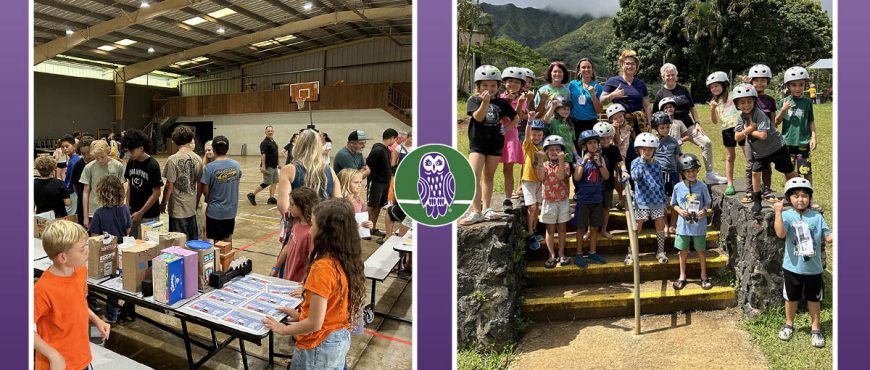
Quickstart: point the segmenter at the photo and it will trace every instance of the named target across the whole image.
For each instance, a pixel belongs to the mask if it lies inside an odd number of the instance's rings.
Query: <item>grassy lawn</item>
[[[824,277],[826,285],[826,298],[822,305],[822,324],[827,337],[827,346],[823,349],[816,349],[810,345],[809,316],[805,308],[799,309],[796,324],[797,331],[789,343],[780,341],[777,336],[779,328],[785,321],[784,309],[772,310],[754,319],[746,319],[743,326],[751,335],[753,341],[759,345],[772,367],[778,369],[807,368],[831,368],[833,361],[833,321],[832,287],[834,262],[833,255],[834,245],[828,245],[827,250],[827,270]],[[813,106],[816,122],[818,146],[816,151],[812,153],[813,167],[814,198],[825,210],[825,219],[829,226],[836,232],[832,217],[833,213],[833,150],[832,146],[833,134],[832,103]],[[725,172],[724,151],[722,144],[721,130],[710,123],[709,109],[705,106],[698,106],[704,128],[713,143],[715,166],[717,172],[724,176]],[[502,360],[510,354],[499,354],[482,358],[477,354],[463,352],[460,356],[460,368],[490,368],[488,367],[463,367],[462,363],[473,364],[484,364]],[[504,194],[504,178],[500,167],[495,174],[493,204],[499,204]],[[469,146],[466,126],[459,126],[457,148],[467,155]],[[741,179],[745,160],[741,150],[737,150],[734,177]],[[784,176],[774,171],[772,185],[775,190],[782,190],[785,182]],[[465,101],[458,101],[457,119],[467,117]],[[700,156],[700,149],[691,143],[683,146],[683,151]],[[519,177],[518,167],[513,172]]]
[[[504,350],[499,352],[494,352],[482,354],[472,350],[461,350],[458,354],[458,369],[467,370],[495,370],[506,369],[510,363],[514,353],[509,349]]]

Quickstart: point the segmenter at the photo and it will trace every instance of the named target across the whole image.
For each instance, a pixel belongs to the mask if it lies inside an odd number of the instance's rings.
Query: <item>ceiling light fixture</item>
[[[226,30],[223,26],[219,26],[216,31],[217,33],[222,35],[225,34]]]
[[[124,46],[128,46],[137,43],[137,41],[128,39],[124,39],[115,42],[116,44]]]
[[[231,15],[236,13],[237,12],[229,8],[224,8],[210,13],[206,13],[210,16],[214,18],[221,18],[226,16]]]
[[[74,31],[71,29],[67,28],[65,31],[65,34],[68,36],[70,36],[74,34]]]
[[[197,25],[201,23],[206,22],[206,20],[202,18],[197,16],[183,21],[183,23],[193,26]]]
[[[147,1],[142,1],[140,4],[140,8],[143,9],[148,8],[150,7],[150,3]]]
[[[152,47],[149,47],[147,51],[149,53],[154,53],[155,51],[156,50]]]
[[[306,10],[311,10],[313,6],[313,4],[309,2],[307,2],[303,5],[303,9]]]
[[[98,47],[99,50],[106,51],[111,51],[115,49],[116,49],[116,47],[111,45],[105,45]]]

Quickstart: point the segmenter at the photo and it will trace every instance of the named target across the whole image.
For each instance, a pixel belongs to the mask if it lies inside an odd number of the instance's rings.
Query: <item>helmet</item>
[[[612,124],[608,122],[598,122],[593,126],[593,130],[598,133],[601,138],[612,137],[615,133],[614,129]]]
[[[728,85],[730,82],[728,75],[724,72],[720,71],[716,71],[709,75],[706,80],[706,86],[710,87],[709,86],[713,83],[718,82]]]
[[[548,146],[553,145],[561,145],[563,152],[566,148],[566,146],[562,137],[558,135],[551,135],[547,137],[544,140],[542,147],[546,150]]]
[[[599,140],[600,142],[600,137],[598,133],[594,130],[585,130],[580,133],[580,135],[578,139],[577,138],[579,146],[582,146],[586,144],[586,142],[592,139]]]
[[[545,122],[540,119],[535,119],[530,122],[530,124],[532,129],[539,129],[543,130],[545,127]]]
[[[739,98],[746,97],[752,97],[757,99],[757,91],[751,84],[742,83],[735,86],[732,92],[732,102]]]
[[[477,68],[474,73],[474,82],[485,81],[501,81],[501,71],[497,68],[491,65],[484,65]]]
[[[561,106],[564,106],[570,108],[572,107],[572,101],[564,96],[558,95],[553,98],[551,102],[556,105],[557,108]]]
[[[533,80],[536,79],[535,74],[531,69],[525,68],[520,68],[523,70],[524,76],[525,77],[532,78]]]
[[[659,110],[663,110],[664,106],[668,104],[674,104],[674,105],[676,109],[676,100],[672,97],[665,97],[659,102],[658,107]]]
[[[517,67],[508,67],[501,73],[501,79],[502,81],[508,78],[513,78],[517,79],[521,81],[521,85],[525,85],[525,72],[523,68]]]
[[[678,164],[680,171],[688,170],[693,169],[701,169],[701,164],[696,155],[690,154],[684,154],[681,158]]]
[[[619,112],[626,112],[625,107],[618,103],[617,103],[610,105],[606,110],[606,114],[609,120],[612,116]]]
[[[800,177],[795,177],[788,180],[785,185],[784,192],[787,199],[791,192],[795,190],[802,189],[808,191],[811,197],[813,192],[811,183],[807,179]]]
[[[784,74],[784,84],[787,84],[792,81],[801,80],[809,80],[809,75],[806,69],[797,65],[786,70]]]
[[[657,148],[659,144],[659,140],[652,134],[647,132],[643,132],[636,136],[634,143],[635,148],[646,147]]]
[[[656,128],[660,125],[671,124],[672,120],[670,116],[666,113],[662,111],[660,111],[653,114],[650,121],[652,128]]]
[[[759,64],[752,66],[749,70],[748,76],[750,79],[755,78],[768,78],[768,79],[772,78],[772,74],[770,68],[763,64]]]

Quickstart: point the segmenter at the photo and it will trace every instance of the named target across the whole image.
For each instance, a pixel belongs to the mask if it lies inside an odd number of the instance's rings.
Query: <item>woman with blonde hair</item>
[[[287,213],[289,205],[289,195],[293,188],[306,187],[315,191],[321,200],[341,196],[341,189],[336,185],[337,177],[333,170],[327,165],[322,156],[323,148],[319,135],[315,130],[307,129],[301,132],[293,148],[293,162],[283,167],[280,173],[278,190],[276,196],[278,200],[278,210],[283,215]]]
[[[634,136],[644,132],[649,132],[649,120],[651,116],[651,109],[649,93],[645,82],[636,76],[640,68],[639,58],[634,50],[627,49],[622,51],[619,60],[619,66],[622,74],[608,78],[604,85],[604,93],[601,97],[601,103],[606,104],[611,102],[621,104],[625,109],[625,123],[633,128],[625,162],[630,163],[637,155],[633,146]],[[620,132],[621,127],[615,127],[616,131]],[[620,139],[617,135],[614,139]]]

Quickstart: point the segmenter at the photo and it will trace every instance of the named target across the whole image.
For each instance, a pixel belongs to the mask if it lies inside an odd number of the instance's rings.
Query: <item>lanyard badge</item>
[[[795,245],[795,255],[805,257],[811,257],[815,255],[814,245],[808,224],[807,224],[801,220],[791,225],[793,226],[795,233],[794,243]]]

